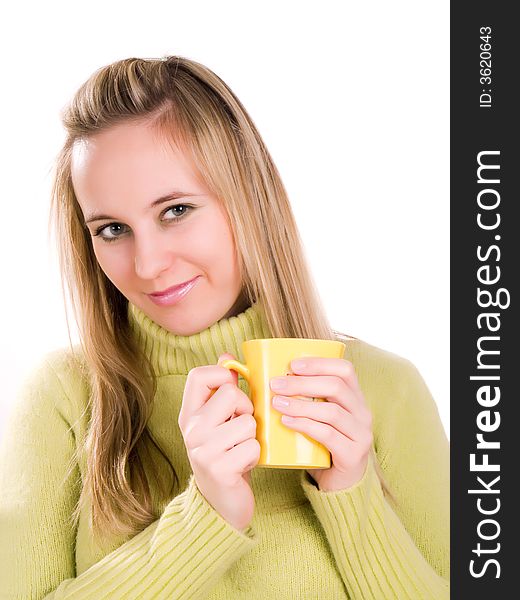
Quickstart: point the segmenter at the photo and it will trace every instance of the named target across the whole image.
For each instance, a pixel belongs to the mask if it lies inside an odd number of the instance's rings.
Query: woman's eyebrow
[[[174,190],[163,196],[153,201],[148,208],[151,209],[159,205],[169,201],[184,197],[191,197],[201,195],[199,194],[191,193],[178,190]],[[87,224],[98,220],[111,219],[115,219],[117,218],[108,215],[100,214],[93,212],[88,214],[84,224]]]

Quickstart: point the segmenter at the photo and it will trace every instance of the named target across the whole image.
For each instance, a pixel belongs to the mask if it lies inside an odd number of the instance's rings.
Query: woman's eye
[[[103,241],[110,242],[116,240],[121,235],[115,235],[115,237],[106,235],[105,230],[109,232],[114,233],[114,229],[118,228],[120,229],[124,227],[124,225],[117,223],[112,223],[112,224],[101,226],[94,234],[94,236],[99,236]]]
[[[116,240],[121,237],[121,229],[123,229],[127,226],[120,223],[110,223],[110,224],[102,226],[96,230],[93,237],[99,236],[104,242],[111,242]],[[163,215],[173,210],[174,217],[165,219],[167,221],[171,223],[176,223],[183,219],[193,207],[189,205],[179,204],[167,208],[163,213]],[[106,235],[108,231],[113,235]],[[117,228],[119,228],[119,235],[117,232]],[[180,209],[185,209],[179,213]]]
[[[180,208],[187,209],[191,209],[191,207],[187,205],[180,204],[168,208],[163,214],[165,214],[170,211],[174,211],[176,209],[182,209]],[[177,217],[173,220],[178,220],[184,216],[188,211],[184,210],[183,212],[179,213],[174,213]]]

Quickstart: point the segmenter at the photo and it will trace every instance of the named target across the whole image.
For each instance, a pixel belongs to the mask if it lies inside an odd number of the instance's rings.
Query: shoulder
[[[83,412],[88,403],[90,384],[86,362],[79,345],[51,350],[39,357],[22,381],[18,391],[18,405],[20,409],[30,410],[42,414],[57,411],[70,424],[74,423]]]
[[[426,383],[414,363],[409,359],[356,338],[351,338],[346,341],[341,339],[346,345],[344,358],[352,363],[358,380],[368,406],[374,417],[374,429],[392,427],[396,425],[398,421],[413,423],[425,418],[435,419],[438,411],[436,404]]]
[[[352,363],[361,386],[372,394],[392,392],[401,396],[408,388],[410,384],[420,376],[414,364],[408,359],[390,351],[376,346],[357,338],[341,336],[337,338],[345,343],[346,347],[344,358]]]
[[[417,368],[411,360],[384,349],[375,346],[356,338],[352,338],[346,342],[345,358],[352,363],[368,407],[372,411],[374,436],[376,440],[376,445],[389,446],[403,442],[400,436],[408,433],[421,431],[426,435],[432,435],[435,430],[442,434],[442,427],[437,406],[425,381]]]

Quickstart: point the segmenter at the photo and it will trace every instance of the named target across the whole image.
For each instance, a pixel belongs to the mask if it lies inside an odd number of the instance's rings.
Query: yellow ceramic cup
[[[293,375],[290,364],[293,359],[308,357],[343,358],[346,346],[342,342],[329,340],[294,338],[249,339],[241,344],[246,365],[235,360],[229,359],[222,361],[220,366],[237,371],[249,384],[250,398],[254,406],[254,417],[257,423],[257,431],[256,436],[261,448],[258,466],[277,468],[331,468],[331,456],[327,448],[305,434],[286,427],[281,421],[282,414],[272,406],[272,399],[275,394],[270,387],[270,379],[277,376]],[[327,401],[322,398],[311,399],[307,397],[297,396],[308,401]]]

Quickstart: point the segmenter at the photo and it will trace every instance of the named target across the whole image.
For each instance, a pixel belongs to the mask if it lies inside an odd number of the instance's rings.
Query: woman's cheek
[[[123,248],[109,248],[107,243],[101,241],[95,245],[94,252],[100,267],[109,279],[118,287],[123,283],[131,278],[133,272],[130,258],[127,251]],[[122,246],[117,241],[112,244]]]

